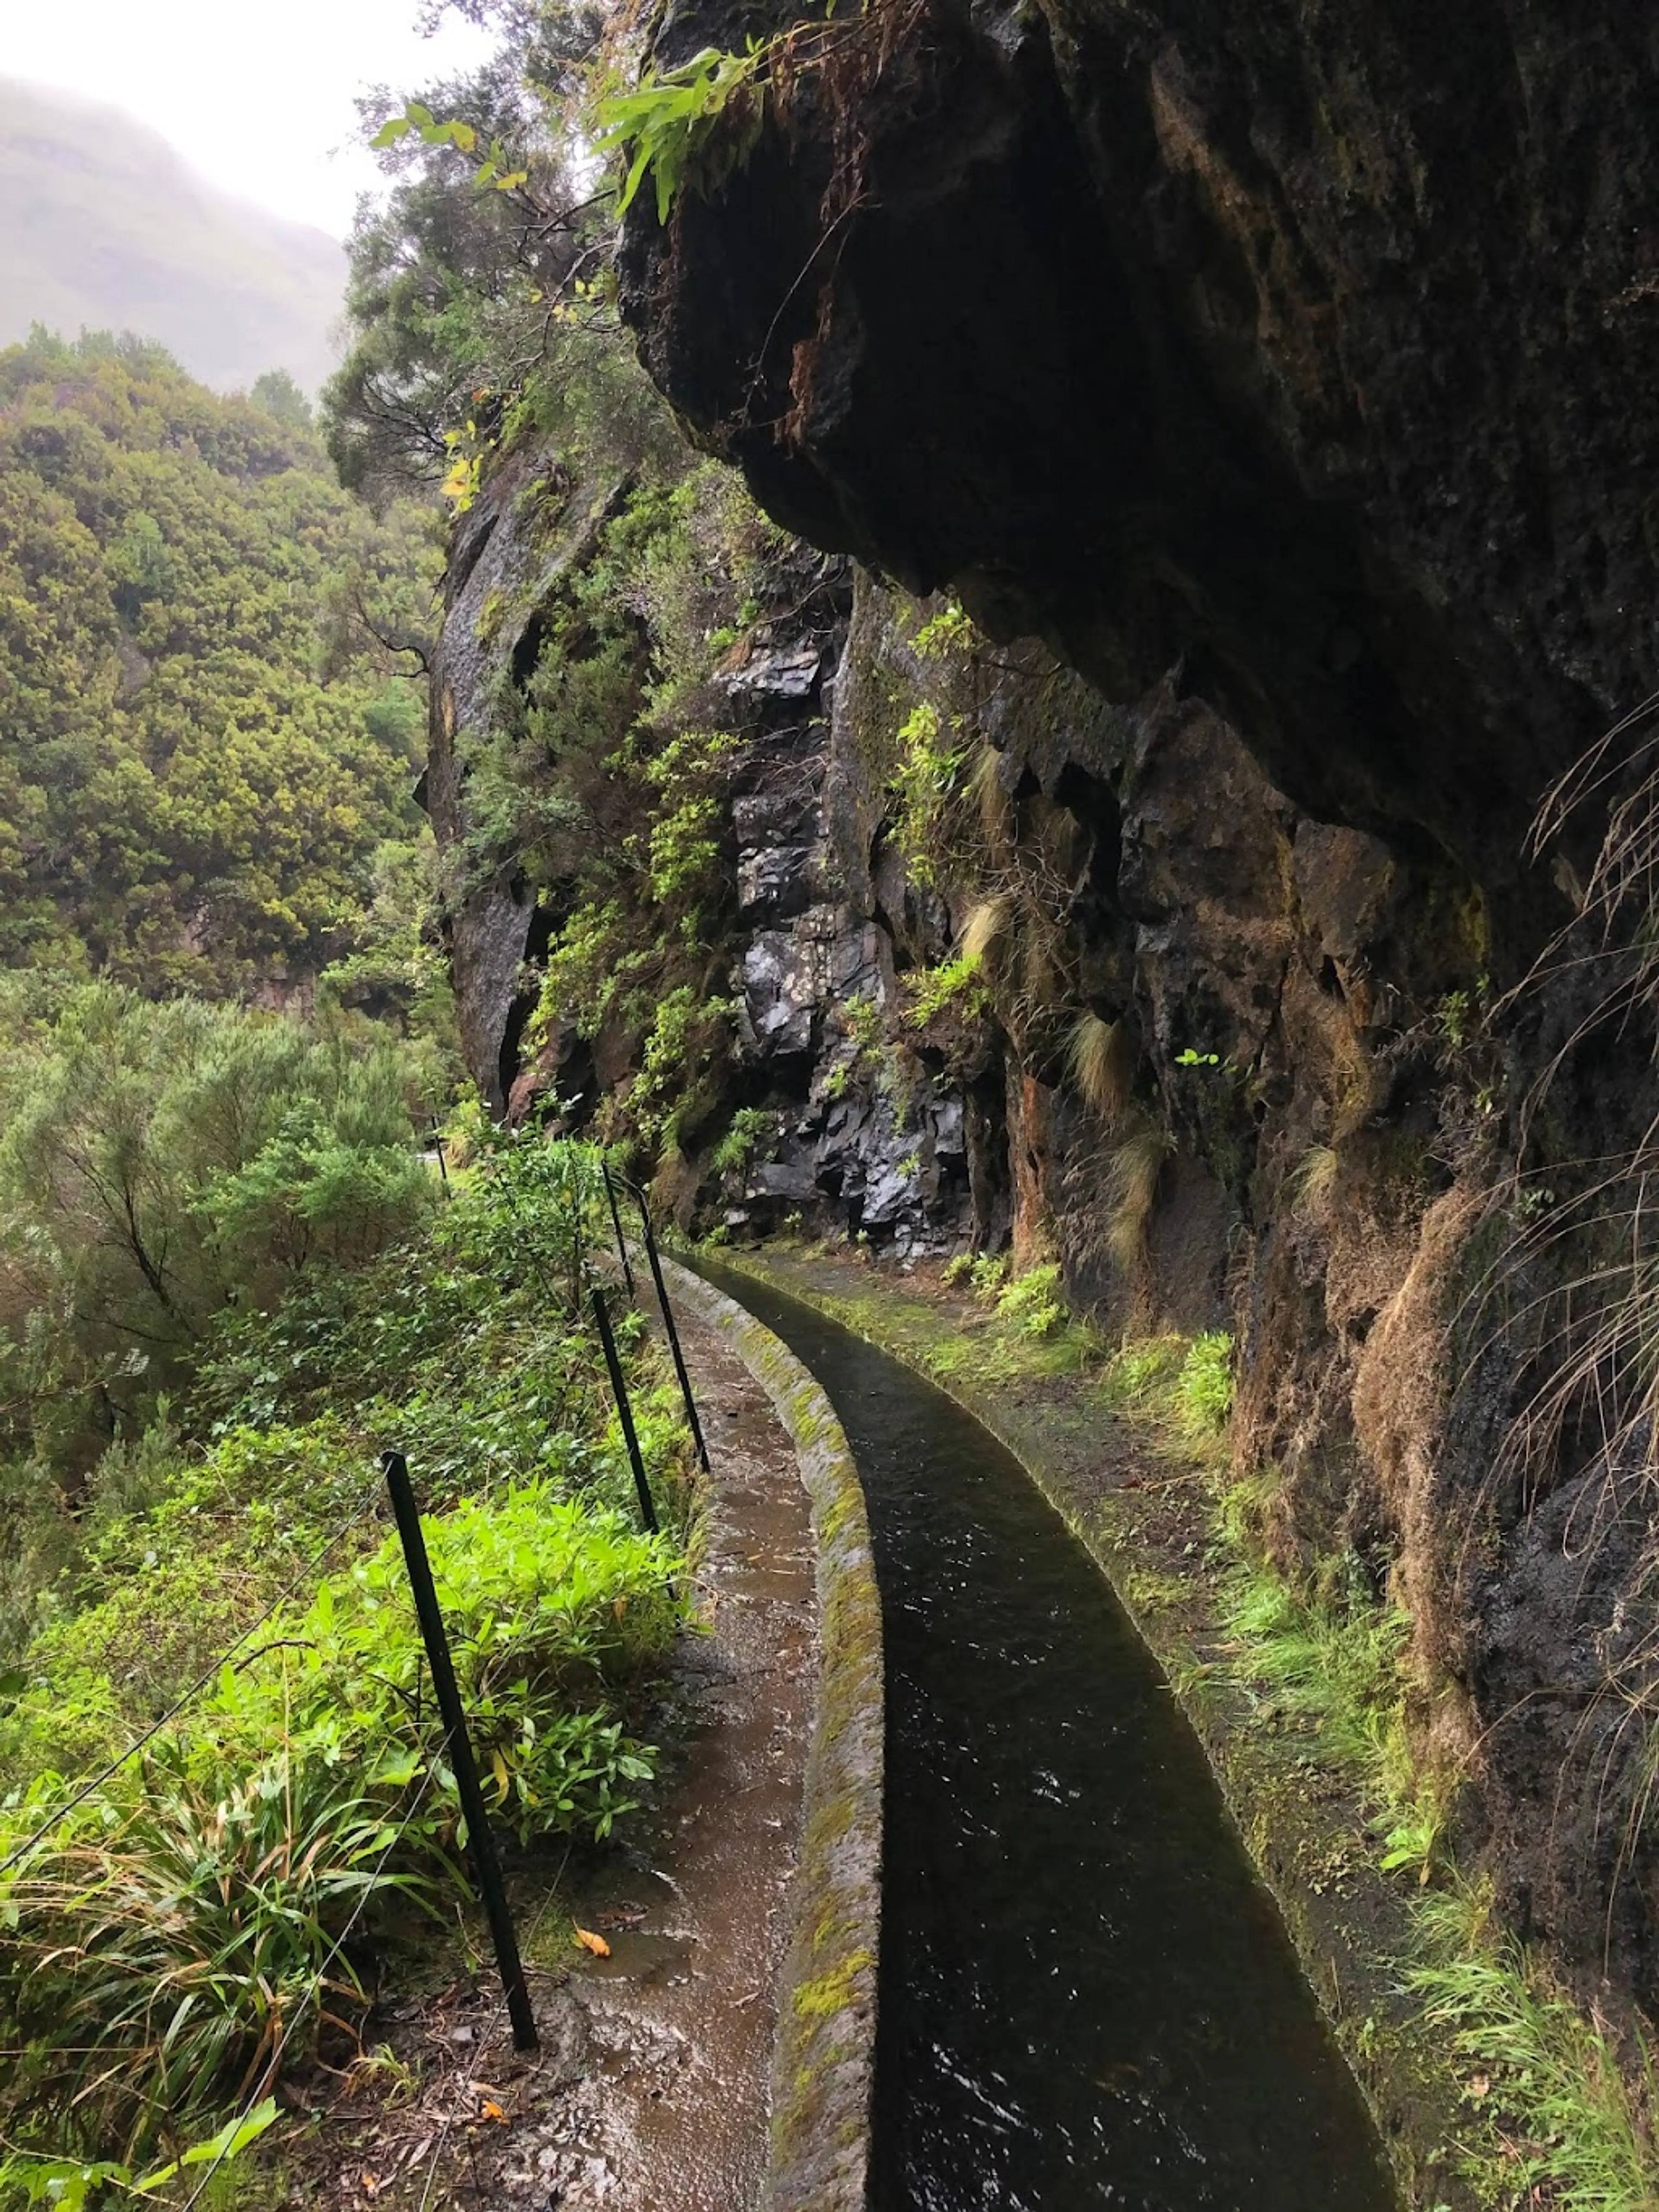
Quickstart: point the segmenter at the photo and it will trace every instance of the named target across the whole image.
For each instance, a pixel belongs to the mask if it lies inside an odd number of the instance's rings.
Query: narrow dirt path
[[[617,1924],[610,1960],[592,1961],[575,1979],[597,2064],[586,2088],[597,2095],[592,2148],[615,2182],[592,2199],[621,2212],[738,2212],[757,2203],[766,2160],[775,1989],[789,1931],[785,1905],[795,1859],[813,1680],[813,1558],[807,1504],[792,1446],[758,1385],[717,1335],[685,1316],[681,1330],[714,1467],[699,1588],[708,1632],[686,1651],[677,1671],[677,1703],[689,1747],[634,1869],[613,1867],[590,1896],[595,1919],[622,1923],[630,1905],[646,1908],[638,1927]]]
[[[713,1462],[696,1595],[703,1632],[684,1638],[659,1723],[665,1752],[651,1803],[623,1846],[537,1894],[520,1873],[513,1883],[543,2048],[527,2059],[513,2052],[497,1987],[484,1963],[462,1983],[383,2016],[413,2093],[378,2116],[337,2114],[346,2142],[318,2142],[302,2163],[342,2206],[374,2203],[398,2212],[752,2212],[766,2168],[776,1986],[790,1932],[787,1903],[799,1847],[803,1778],[816,1680],[814,1565],[808,1506],[793,1449],[762,1389],[715,1334],[685,1314],[681,1332]],[[577,1947],[573,1923],[603,1936],[611,1955],[591,1957]]]

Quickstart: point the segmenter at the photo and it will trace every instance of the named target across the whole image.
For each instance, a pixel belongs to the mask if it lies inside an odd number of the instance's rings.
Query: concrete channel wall
[[[813,1732],[805,1771],[801,1851],[793,1890],[792,1939],[778,1997],[778,2030],[773,2060],[771,2150],[763,2212],[865,2212],[874,2066],[884,1754],[884,1688],[881,1617],[863,1491],[846,1437],[824,1393],[805,1365],[744,1308],[685,1268],[664,1260],[672,1297],[719,1332],[765,1391],[795,1446],[815,1535],[819,1661]]]

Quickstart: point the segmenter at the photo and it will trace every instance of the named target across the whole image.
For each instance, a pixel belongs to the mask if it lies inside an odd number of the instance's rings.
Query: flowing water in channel
[[[946,1396],[808,1307],[745,1279],[726,1285],[811,1367],[836,1407],[864,1479],[883,1600],[888,1675],[887,1801],[872,2212],[1071,2212],[1102,2205],[1137,2212],[1387,2212],[1397,2201],[1360,2095],[1332,2043],[1273,1904],[1255,1877],[1202,1753],[1146,1650],[1086,1553],[1007,1451]]]

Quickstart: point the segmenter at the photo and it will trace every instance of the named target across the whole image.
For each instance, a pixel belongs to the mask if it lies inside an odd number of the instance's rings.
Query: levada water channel
[[[864,1480],[884,1610],[888,1703],[884,1896],[870,2212],[1070,2212],[1096,2205],[1139,2212],[1388,2212],[1397,2202],[1364,2104],[1326,2029],[1272,1902],[1255,1878],[1202,1753],[1146,1649],[1087,1554],[1006,1449],[943,1393],[806,1306],[753,1281],[724,1283],[812,1369],[836,1407]]]

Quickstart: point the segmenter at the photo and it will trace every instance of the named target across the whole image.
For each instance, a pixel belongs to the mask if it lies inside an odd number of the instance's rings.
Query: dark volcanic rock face
[[[1563,1048],[1553,1103],[1526,1123],[1549,1159],[1628,1154],[1656,1105],[1645,1040],[1589,1022],[1582,969],[1480,1027],[1480,1013],[1562,927],[1601,829],[1589,809],[1548,870],[1522,856],[1541,793],[1618,714],[1659,688],[1653,595],[1659,310],[1658,17],[1612,1],[1482,0],[1463,9],[1263,0],[882,0],[820,46],[717,195],[680,194],[665,229],[641,201],[624,252],[625,307],[654,380],[781,522],[921,592],[949,586],[994,638],[1042,640],[1073,676],[1058,708],[1046,677],[1000,685],[980,719],[1011,805],[1064,815],[1071,887],[1057,929],[1080,1001],[1133,1037],[1154,1194],[1145,1258],[1164,1310],[1199,1320],[1228,1279],[1244,1354],[1236,1435],[1242,1452],[1285,1475],[1270,1537],[1287,1563],[1347,1559],[1407,1602],[1441,1751],[1477,1778],[1491,1854],[1519,1922],[1654,2006],[1659,1889],[1642,1727],[1618,1720],[1651,1684],[1651,1490],[1570,1421],[1522,1480],[1508,1465],[1538,1358],[1447,1336],[1522,1214],[1501,1197],[1531,1085]],[[1003,1164],[969,1146],[983,1221],[1052,1214],[1073,1285],[1102,1294],[1101,1137],[1070,1094],[1058,1038],[1033,1029],[995,1078]],[[677,0],[659,35],[663,59],[788,27],[788,10]],[[784,821],[753,894],[797,934],[825,896],[809,841]]]
[[[882,892],[897,856],[874,863],[884,799],[860,769],[848,716],[831,705],[846,634],[847,567],[787,544],[775,553],[781,618],[756,623],[693,708],[732,733],[738,761],[718,811],[720,851],[731,864],[732,899],[706,951],[732,1010],[733,1041],[721,1088],[690,1136],[691,1188],[707,1219],[739,1235],[791,1224],[855,1234],[902,1254],[957,1249],[972,1234],[968,1103],[940,1068],[900,1063],[874,1042],[896,1006],[896,930],[908,915],[902,868]],[[562,918],[557,886],[537,885],[480,799],[476,780],[493,734],[512,722],[533,682],[552,610],[592,558],[599,531],[628,496],[625,479],[594,500],[570,490],[544,442],[532,437],[501,457],[453,535],[441,644],[434,664],[427,800],[444,862],[444,917],[465,1054],[483,1099],[511,1121],[550,1107],[570,1132],[587,1132],[606,1093],[625,1098],[638,1075],[638,1044],[613,1024],[590,1035],[561,1015],[529,1052],[523,1042]],[[738,1106],[762,1122],[752,1153],[725,1168],[714,1157]],[[908,947],[907,957],[943,947],[942,909]],[[526,744],[514,769],[520,777],[544,765]]]
[[[740,461],[764,505],[818,543],[853,550],[921,590],[951,583],[993,632],[1043,634],[1118,697],[1132,696],[1174,664],[1235,721],[1278,783],[1315,813],[1375,829],[1412,825],[1501,876],[1544,781],[1656,679],[1649,500],[1659,405],[1644,361],[1659,314],[1659,170],[1649,126],[1657,29],[1641,9],[1492,4],[1460,12],[1197,1],[1127,9],[1087,0],[1042,6],[907,9],[890,59],[842,96],[833,69],[806,74],[790,113],[713,204],[683,196],[665,233],[643,214],[629,243],[629,306],[652,374],[711,444]],[[679,6],[661,41],[671,58],[732,28],[719,7]]]

